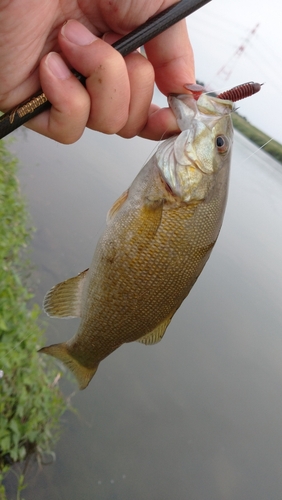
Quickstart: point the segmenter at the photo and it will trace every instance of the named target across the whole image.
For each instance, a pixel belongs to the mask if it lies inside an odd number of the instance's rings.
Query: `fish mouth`
[[[201,93],[200,97],[196,100],[191,92],[190,94],[168,94],[168,103],[175,116],[178,126],[182,132],[188,129],[193,129],[193,122],[195,121],[202,122],[207,128],[212,129],[217,122],[225,115],[229,115],[235,110],[232,102],[227,100],[223,100],[216,97],[209,96],[205,93]]]

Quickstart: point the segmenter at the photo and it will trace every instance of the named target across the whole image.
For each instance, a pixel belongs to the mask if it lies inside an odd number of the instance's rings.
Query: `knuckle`
[[[116,134],[118,134],[121,129],[123,129],[126,123],[126,119],[113,119],[109,120],[105,119],[105,120],[93,120],[88,123],[87,126],[92,129],[109,135]]]

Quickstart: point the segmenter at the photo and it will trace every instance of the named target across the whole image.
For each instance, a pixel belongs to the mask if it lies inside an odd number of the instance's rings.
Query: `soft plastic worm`
[[[217,95],[217,99],[218,98],[225,100],[230,100],[234,102],[241,100],[254,94],[258,92],[263,84],[252,82],[248,82],[235,87],[227,91],[221,93]],[[195,100],[199,98],[202,93],[206,92],[206,89],[202,85],[194,84],[185,84],[184,87],[186,89],[192,94]]]
[[[253,82],[247,82],[249,83],[242,84],[231,89],[227,91],[220,93],[217,97],[221,99],[228,100],[232,100],[230,101],[235,102],[241,100],[254,94],[260,91],[262,84],[257,83]]]

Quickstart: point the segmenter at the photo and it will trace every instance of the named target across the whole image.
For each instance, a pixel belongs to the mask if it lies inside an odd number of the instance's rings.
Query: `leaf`
[[[16,419],[15,421],[14,419],[9,422],[9,427],[15,434],[19,434],[19,430],[18,425],[16,421]]]
[[[11,447],[11,443],[10,436],[9,434],[7,435],[1,439],[0,444],[1,453],[3,454],[9,452]]]
[[[8,328],[3,318],[0,318],[0,330],[4,331],[8,331]]]

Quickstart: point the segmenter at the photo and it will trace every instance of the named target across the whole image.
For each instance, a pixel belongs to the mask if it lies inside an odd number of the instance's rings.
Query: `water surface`
[[[282,285],[282,166],[262,152],[253,154],[257,148],[236,132],[228,206],[223,227],[217,244],[203,273],[171,323],[161,343],[154,346],[145,346],[135,343],[123,346],[102,362],[97,373],[87,389],[76,393],[72,400],[79,414],[67,413],[62,424],[62,436],[56,448],[56,462],[39,473],[28,476],[29,487],[24,493],[25,500],[62,500],[101,500],[185,500],[280,500],[282,488],[282,322],[281,307]],[[45,293],[53,285],[84,270],[90,264],[96,243],[104,227],[106,214],[112,203],[129,185],[156,144],[136,138],[130,141],[87,131],[79,142],[71,146],[63,146],[34,133],[18,131],[13,149],[21,160],[21,187],[27,197],[34,224],[37,228],[33,244],[34,277],[36,300],[41,303]],[[46,318],[48,323],[47,343],[66,341],[76,332],[78,320],[56,320]],[[72,391],[72,384],[64,382],[63,387],[67,394]]]

